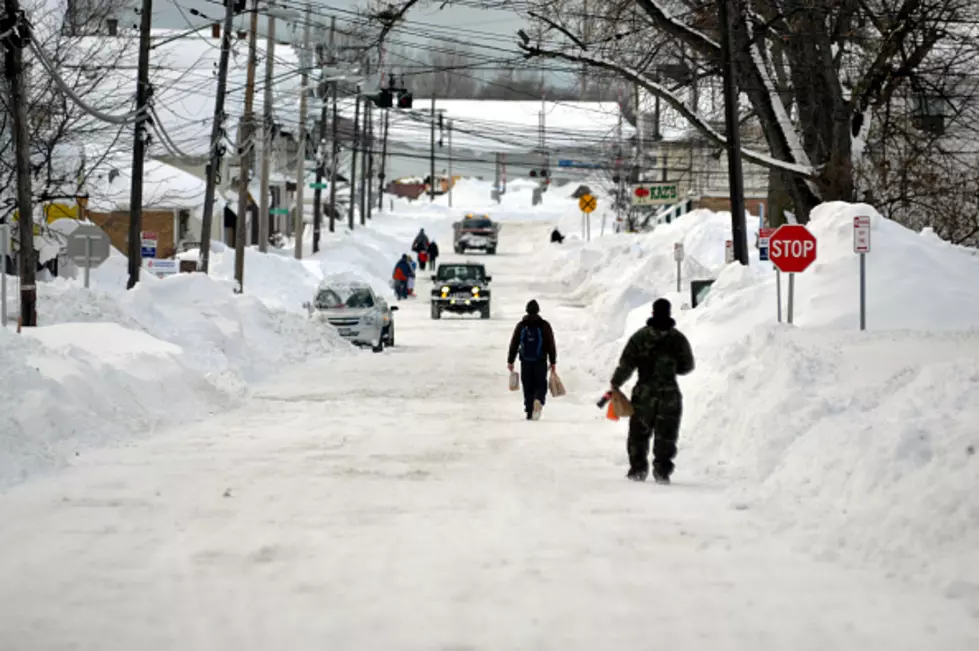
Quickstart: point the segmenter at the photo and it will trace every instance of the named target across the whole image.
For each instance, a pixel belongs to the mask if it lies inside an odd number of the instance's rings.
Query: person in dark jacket
[[[528,420],[539,420],[545,402],[548,386],[548,362],[552,371],[556,368],[556,343],[551,325],[539,315],[540,307],[536,300],[530,300],[526,307],[526,314],[516,327],[511,338],[507,360],[507,367],[512,373],[516,359],[519,353],[521,365],[521,381],[523,389],[525,413]]]
[[[555,227],[551,234],[550,239],[551,243],[559,243],[559,244],[563,243],[564,237],[556,227]]]
[[[694,368],[694,360],[690,344],[684,335],[675,329],[675,322],[671,315],[671,303],[665,299],[659,299],[653,303],[653,314],[645,326],[633,334],[626,345],[611,381],[612,388],[617,390],[638,370],[638,379],[630,397],[635,413],[630,419],[627,445],[630,467],[627,477],[635,481],[645,481],[648,474],[650,440],[653,436],[653,475],[657,483],[668,483],[674,470],[674,459],[677,453],[677,442],[682,412],[682,397],[676,376],[689,374]]]
[[[433,272],[437,271],[436,262],[439,255],[439,249],[437,244],[433,239],[429,244],[427,250],[429,259],[429,263]]]

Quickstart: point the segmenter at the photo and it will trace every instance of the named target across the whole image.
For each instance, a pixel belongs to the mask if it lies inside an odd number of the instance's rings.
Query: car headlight
[[[366,315],[368,316],[364,316],[361,320],[364,325],[373,325],[375,322],[375,317],[371,315]]]
[[[472,289],[472,294],[477,297],[478,297],[479,293],[480,293],[480,289],[478,286],[474,286]]]
[[[451,289],[447,286],[443,286],[441,289],[441,293],[443,298],[447,296],[450,290]]]

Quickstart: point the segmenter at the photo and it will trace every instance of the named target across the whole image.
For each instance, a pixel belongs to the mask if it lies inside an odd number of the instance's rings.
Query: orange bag
[[[608,407],[607,416],[608,420],[618,420],[622,417],[630,417],[634,414],[634,410],[628,398],[620,390],[614,390],[612,394]]]

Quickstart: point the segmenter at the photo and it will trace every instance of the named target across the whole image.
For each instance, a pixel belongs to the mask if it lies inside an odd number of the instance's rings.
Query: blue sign
[[[558,167],[571,168],[594,169],[601,169],[602,165],[599,163],[584,162],[567,159],[558,159]]]
[[[769,261],[769,250],[767,246],[765,247],[759,247],[759,257],[760,261]]]

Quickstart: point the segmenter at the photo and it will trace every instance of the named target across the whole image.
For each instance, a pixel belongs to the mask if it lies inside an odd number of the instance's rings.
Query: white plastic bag
[[[517,391],[520,387],[520,377],[519,373],[515,371],[511,371],[509,375],[509,391]]]

